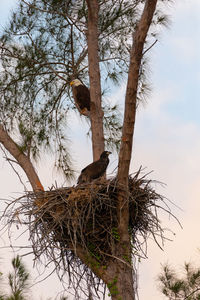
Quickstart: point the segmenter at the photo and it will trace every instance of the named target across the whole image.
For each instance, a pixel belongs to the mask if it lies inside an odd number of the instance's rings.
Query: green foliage
[[[29,274],[24,265],[20,257],[16,256],[12,261],[13,272],[8,274],[8,281],[11,292],[12,293],[8,296],[4,294],[0,294],[0,300],[23,300],[27,299],[25,295],[28,290],[29,286],[28,282],[29,278]],[[1,280],[3,274],[1,272]]]
[[[71,98],[71,90],[69,83],[72,78],[79,77],[88,83],[87,38],[86,34],[87,28],[87,6],[85,1],[79,0],[75,1],[71,0],[31,0],[27,2],[20,1],[18,9],[13,15],[9,26],[0,37],[1,58],[0,93],[1,98],[0,107],[0,121],[11,134],[19,137],[19,148],[33,159],[37,159],[41,151],[51,150],[55,157],[55,166],[63,171],[67,178],[73,178],[73,171],[70,154],[69,140],[67,138],[67,123],[69,112],[75,108],[74,103]],[[128,70],[130,49],[132,42],[132,33],[140,16],[143,0],[110,0],[108,1],[99,1],[99,50],[102,85],[103,89],[118,84],[122,78],[125,78]],[[121,133],[121,119],[117,108],[106,104],[103,108],[105,113],[104,119],[105,139],[105,148],[119,151]],[[146,50],[157,36],[156,26],[167,23],[166,18],[163,14],[161,9],[157,9],[152,25],[152,30],[146,43]],[[138,95],[138,100],[143,99],[143,95],[149,90],[146,75],[147,66],[144,59],[141,68]]]
[[[117,284],[116,286],[117,282],[117,277],[115,277],[112,281],[107,284],[108,288],[110,292],[108,295],[109,296],[116,296],[120,293],[119,292],[117,288]]]
[[[89,241],[88,248],[90,254],[92,258],[93,257],[97,260],[95,268],[96,267],[100,267],[101,257],[98,253],[97,248],[96,250],[96,245],[90,242]]]
[[[112,234],[115,240],[118,241],[120,240],[120,236],[118,231],[117,228],[112,228]]]
[[[29,287],[29,279],[30,275],[22,261],[22,259],[17,255],[12,261],[13,272],[8,274],[8,282],[11,292],[11,293],[8,297],[6,294],[2,294],[2,292],[0,292],[0,300],[25,300],[30,299],[30,295],[28,295]],[[66,300],[69,298],[65,296],[60,296],[60,300]],[[0,272],[0,280],[2,280],[3,273]],[[48,299],[51,300],[51,298]]]
[[[175,270],[171,268],[167,265],[164,266],[161,275],[159,276],[160,288],[161,291],[168,299],[173,300],[181,300],[185,299],[190,300],[196,300],[200,299],[200,268],[195,268],[189,264],[185,264],[184,267],[184,274],[181,279],[180,279]]]
[[[28,287],[28,284],[29,274],[26,269],[20,257],[18,256],[12,260],[12,264],[14,272],[9,274],[8,276],[10,289],[11,289],[11,296],[9,296],[7,300],[23,300],[25,299],[24,294],[26,291]]]
[[[104,108],[104,119],[103,119],[105,138],[105,148],[109,150],[114,151],[116,150],[118,152],[120,148],[121,132],[122,128],[121,123],[122,125],[121,115],[119,111],[119,109],[117,105],[113,105],[113,106],[108,103],[106,103],[103,108]]]

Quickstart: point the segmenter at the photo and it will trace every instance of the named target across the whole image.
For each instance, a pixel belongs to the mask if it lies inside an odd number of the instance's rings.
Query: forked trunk
[[[134,300],[135,298],[133,270],[131,264],[131,248],[130,237],[128,232],[129,218],[128,180],[129,170],[132,150],[134,126],[135,125],[136,107],[137,94],[139,75],[144,45],[149,28],[156,8],[157,0],[146,0],[142,15],[133,36],[134,41],[132,47],[130,55],[130,64],[126,94],[124,120],[119,159],[118,173],[117,177],[118,181],[118,197],[117,202],[118,232],[120,239],[118,243],[114,246],[113,256],[113,260],[108,260],[107,269],[103,271],[100,277],[107,284],[112,300]],[[94,159],[98,158],[100,153],[103,149],[103,128],[101,104],[101,92],[99,67],[98,48],[98,0],[87,0],[88,10],[88,51],[89,63],[90,89],[92,104],[91,109],[92,138]]]

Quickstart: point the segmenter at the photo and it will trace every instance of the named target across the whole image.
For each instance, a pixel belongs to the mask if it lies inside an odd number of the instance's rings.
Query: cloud
[[[162,181],[168,185],[164,188],[157,186],[159,192],[166,196],[182,209],[181,210],[170,204],[172,211],[180,220],[183,226],[183,230],[171,219],[162,216],[162,225],[171,229],[177,234],[173,238],[173,242],[167,242],[163,253],[153,242],[149,240],[148,254],[149,258],[141,264],[140,271],[140,299],[161,299],[161,295],[156,289],[156,278],[160,271],[160,264],[168,261],[178,267],[186,261],[198,261],[199,257],[197,253],[197,249],[200,245],[200,239],[198,236],[197,229],[200,225],[199,215],[200,207],[200,191],[199,187],[200,177],[200,171],[199,167],[200,163],[200,126],[195,120],[187,122],[178,117],[178,112],[174,115],[169,112],[166,108],[170,101],[171,92],[166,89],[160,91],[153,94],[147,106],[140,109],[137,119],[135,135],[135,144],[133,154],[132,169],[136,169],[142,164],[149,171],[154,170],[150,177]]]
[[[185,64],[195,62],[195,60],[199,59],[200,44],[199,41],[200,28],[199,24],[200,2],[197,0],[181,0],[174,3],[172,15],[172,19],[173,25],[171,29],[168,33],[168,42],[171,43],[171,47],[172,51],[175,51],[176,58],[181,61]]]
[[[181,36],[177,38],[178,37],[171,39],[171,46],[174,51],[176,56],[179,61],[184,63],[185,65],[188,64],[194,63],[197,60],[199,60],[199,53],[200,49],[199,40],[194,38],[194,36],[193,35],[189,37],[183,35],[181,38]],[[199,33],[195,33],[198,35],[199,37]]]

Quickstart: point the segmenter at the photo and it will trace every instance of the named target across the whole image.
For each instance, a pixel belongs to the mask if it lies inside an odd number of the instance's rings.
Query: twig
[[[158,42],[157,38],[152,44],[152,45],[145,50],[142,55],[143,57],[154,45]]]

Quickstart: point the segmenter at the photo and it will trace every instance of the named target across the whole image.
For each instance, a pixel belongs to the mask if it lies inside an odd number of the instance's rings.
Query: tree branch
[[[158,41],[157,38],[143,53],[142,56],[144,56]]]
[[[34,192],[43,191],[44,189],[34,168],[31,162],[27,156],[20,150],[18,146],[12,139],[5,130],[1,124],[0,127],[0,142],[5,148],[16,160],[26,174],[32,187]]]

